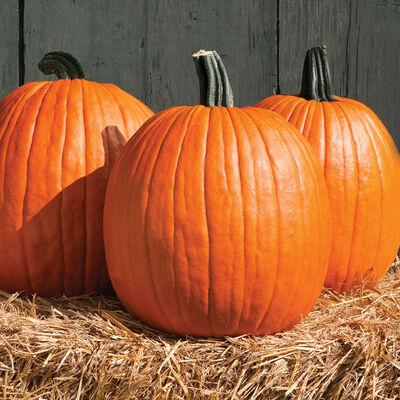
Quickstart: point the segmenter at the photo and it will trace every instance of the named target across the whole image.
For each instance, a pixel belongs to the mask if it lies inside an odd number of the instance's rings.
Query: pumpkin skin
[[[106,269],[102,233],[102,217],[106,185],[111,167],[125,142],[153,113],[147,106],[112,84],[101,84],[82,79],[63,79],[53,82],[31,82],[20,87],[4,98],[0,104],[0,288],[9,292],[22,291],[43,296],[74,295],[93,292],[110,293],[112,289]]]
[[[149,119],[127,143],[113,168],[107,188],[104,215],[104,230],[107,264],[114,289],[124,306],[135,316],[153,327],[179,335],[214,336],[249,334],[262,335],[289,329],[308,313],[319,296],[325,277],[331,240],[329,203],[322,171],[310,146],[295,128],[275,113],[251,107],[244,108],[198,105],[175,107],[164,111]]]
[[[337,96],[330,100],[321,101],[299,96],[283,95],[272,96],[259,102],[256,106],[277,112],[300,130],[314,148],[323,167],[331,203],[333,223],[333,243],[325,285],[338,291],[343,292],[366,282],[372,285],[388,271],[396,255],[400,242],[400,159],[395,144],[383,124],[371,109],[361,103],[354,100]],[[323,77],[330,87],[329,69],[328,76]],[[316,48],[318,52],[325,52],[325,48]],[[322,53],[322,65],[326,62]]]

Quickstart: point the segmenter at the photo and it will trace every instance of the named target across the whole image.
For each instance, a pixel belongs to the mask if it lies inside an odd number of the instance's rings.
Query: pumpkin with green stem
[[[30,82],[18,88],[3,99],[0,103],[0,289],[38,294],[43,296],[74,295],[91,292],[107,293],[111,291],[111,285],[106,271],[102,230],[102,216],[106,185],[111,167],[125,142],[153,113],[147,106],[112,84],[101,84],[84,79],[82,69],[74,57],[61,51],[46,54],[39,64],[39,68],[45,73],[55,73],[60,79],[54,82]]]
[[[107,188],[104,215],[104,230],[107,264],[114,289],[125,307],[135,316],[154,327],[181,335],[214,336],[249,334],[263,335],[289,329],[308,313],[317,299],[323,286],[330,247],[330,212],[326,187],[321,168],[311,147],[295,128],[276,113],[252,107],[235,108],[226,70],[216,52],[201,51],[193,56],[199,79],[201,104],[193,107],[185,106],[170,108],[149,119],[127,143],[114,166]]]
[[[399,154],[391,137],[382,123],[372,110],[361,103],[347,98],[331,95],[331,81],[326,54],[326,47],[322,46],[308,50],[304,65],[302,86],[299,96],[283,95],[272,96],[260,102],[256,106],[277,112],[299,129],[312,145],[324,170],[331,204],[333,223],[333,243],[325,285],[339,291],[345,291],[364,282],[373,284],[386,273],[390,267],[399,247],[400,241],[400,162]]]

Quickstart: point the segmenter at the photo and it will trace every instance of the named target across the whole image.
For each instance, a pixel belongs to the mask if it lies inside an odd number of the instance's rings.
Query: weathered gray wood
[[[81,0],[32,0],[25,3],[26,81],[54,79],[40,73],[37,68],[37,64],[46,52],[57,50],[70,52],[82,63],[87,79],[102,82],[114,83],[144,101],[148,84],[145,60],[145,50],[143,44],[146,38],[146,24],[147,0],[123,0],[113,1]]]
[[[87,78],[103,82],[113,82],[142,100],[156,111],[175,105],[194,104],[198,103],[198,90],[196,76],[191,57],[192,53],[202,48],[217,50],[223,59],[229,74],[237,105],[252,105],[273,91],[276,79],[276,2],[262,0],[219,2],[160,0],[77,1],[73,0],[37,0],[26,2],[25,16],[26,66],[26,80],[44,80],[49,78],[40,75],[36,66],[42,55],[48,51],[59,50],[70,52],[80,60],[86,72]]]
[[[303,63],[307,49],[324,44],[327,48],[333,84],[333,93],[337,95],[346,95],[346,83],[347,55],[346,46],[349,27],[349,16],[350,4],[349,0],[299,0],[295,2],[291,0],[279,0],[280,7],[279,12],[280,25],[279,46],[279,77],[281,93],[297,94],[300,92]]]
[[[279,15],[280,19],[279,52],[279,77],[281,92],[296,94],[300,88],[303,59],[306,49],[325,43],[328,48],[328,57],[332,74],[334,94],[353,98],[364,103],[374,110],[382,120],[400,148],[400,114],[397,110],[400,99],[400,80],[398,76],[400,69],[400,52],[399,48],[400,32],[400,0],[300,0],[295,3],[290,0],[279,0],[280,6]]]
[[[0,3],[0,17],[1,15],[0,32],[1,43],[0,50],[0,99],[19,86],[19,46],[18,42],[19,34],[19,23],[18,0],[2,0]]]
[[[362,102],[372,108],[383,122],[393,137],[400,150],[400,114],[399,110],[400,98],[400,49],[399,45],[400,39],[400,0],[352,0],[348,48],[348,96]]]
[[[226,67],[232,87],[236,106],[253,105],[273,90],[276,80],[276,2],[260,0],[243,1],[239,0],[208,2],[197,0],[184,1],[168,0],[158,1],[149,1],[147,54],[148,60],[147,64],[150,82],[148,98],[155,109],[162,109],[172,105],[197,104],[199,100],[197,79],[191,58],[192,53],[200,49],[215,50],[219,53]]]
[[[400,99],[400,81],[396,75],[400,69],[400,54],[398,43],[400,36],[400,0],[394,0],[259,0],[236,0],[213,2],[198,0],[179,1],[175,0],[79,0],[25,0],[26,81],[49,79],[38,72],[37,63],[45,52],[56,50],[69,51],[81,60],[88,78],[102,82],[112,82],[141,99],[156,111],[174,105],[198,103],[198,92],[191,54],[201,48],[214,49],[219,52],[228,70],[237,105],[253,104],[276,92],[278,81],[281,93],[298,93],[300,86],[303,60],[307,48],[326,43],[332,73],[334,93],[358,99],[371,107],[382,119],[400,147],[400,114],[397,110]],[[7,92],[10,86],[15,87],[18,79],[18,31],[17,0],[2,0],[2,16],[10,14],[0,26],[3,37],[11,38],[0,51],[0,57],[8,61],[1,73],[2,91]]]

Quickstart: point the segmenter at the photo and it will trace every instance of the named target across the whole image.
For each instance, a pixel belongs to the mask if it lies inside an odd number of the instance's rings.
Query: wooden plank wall
[[[113,82],[142,100],[156,111],[175,105],[196,104],[198,96],[197,82],[191,59],[191,53],[201,48],[216,49],[222,57],[229,73],[237,106],[251,105],[276,92],[298,93],[304,53],[311,46],[327,44],[335,94],[356,98],[369,106],[382,118],[400,149],[400,75],[400,0],[224,0],[216,2],[199,0],[0,0],[0,35],[2,42],[0,49],[0,98],[23,82],[49,79],[39,73],[36,66],[42,55],[48,51],[61,50],[71,52],[80,60],[89,79],[105,82]]]
[[[37,63],[45,52],[58,49],[70,52],[80,60],[89,79],[112,82],[139,98],[156,111],[175,105],[194,104],[198,101],[198,89],[191,54],[201,48],[218,49],[229,70],[233,88],[240,103],[244,104],[253,102],[271,92],[276,81],[276,53],[275,38],[276,6],[275,2],[259,0],[248,2],[241,0],[231,0],[228,7],[226,2],[207,2],[200,0],[181,1],[173,0],[122,0],[112,1],[36,0],[25,3],[26,80],[44,79],[37,70]],[[245,70],[250,66],[251,72]],[[258,46],[264,47],[261,52]]]
[[[0,99],[12,90],[18,87],[19,83],[19,5],[18,0],[1,0],[0,7],[0,66]]]

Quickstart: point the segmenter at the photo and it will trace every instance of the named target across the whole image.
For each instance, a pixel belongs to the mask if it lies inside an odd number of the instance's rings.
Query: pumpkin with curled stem
[[[326,286],[342,292],[364,282],[374,283],[385,274],[390,267],[400,245],[400,161],[399,154],[393,141],[383,124],[371,109],[361,103],[351,99],[331,95],[331,80],[326,55],[326,48],[322,46],[308,50],[304,65],[302,87],[299,96],[281,95],[271,96],[258,103],[256,106],[277,112],[299,129],[315,149],[326,178],[331,204],[333,223],[333,241],[326,282]]]
[[[107,188],[104,215],[104,232],[107,263],[113,286],[120,300],[131,313],[151,326],[180,335],[211,336],[250,334],[262,335],[289,329],[310,311],[319,295],[325,278],[331,239],[329,201],[321,167],[311,147],[295,128],[276,113],[252,107],[236,108],[226,72],[221,60],[215,52],[201,51],[193,56],[200,83],[201,105],[175,107],[162,111],[147,121],[128,142],[116,161]]]
[[[0,289],[38,294],[42,296],[75,295],[92,292],[106,293],[111,291],[111,285],[106,271],[102,233],[102,216],[106,184],[111,167],[125,142],[153,113],[147,106],[112,84],[101,84],[83,79],[83,72],[75,58],[65,53],[54,52],[46,55],[38,66],[46,73],[54,73],[62,79],[52,82],[30,82],[13,91],[0,102]]]

